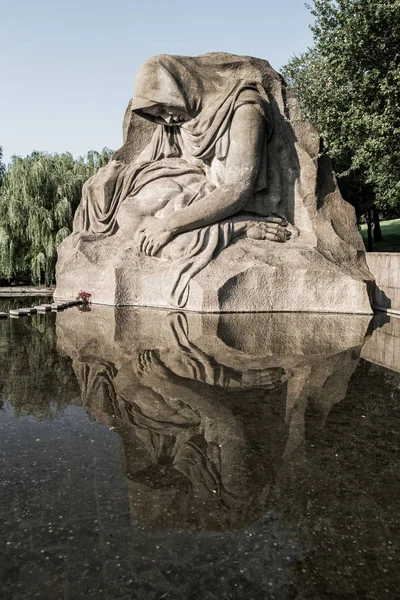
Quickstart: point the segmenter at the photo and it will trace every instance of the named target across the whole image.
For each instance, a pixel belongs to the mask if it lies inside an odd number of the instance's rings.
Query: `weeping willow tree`
[[[4,180],[6,170],[5,165],[3,162],[3,149],[0,145],[0,191]]]
[[[37,284],[43,282],[50,283],[54,282],[57,247],[71,232],[73,215],[79,203],[83,183],[110,159],[112,152],[105,147],[101,153],[91,151],[86,156],[75,159],[70,153],[54,154],[35,152],[26,157],[14,156],[10,165],[6,171],[0,194],[0,278],[8,280],[17,279]]]

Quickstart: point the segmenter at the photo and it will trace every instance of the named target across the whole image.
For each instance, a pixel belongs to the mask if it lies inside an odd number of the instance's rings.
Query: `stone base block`
[[[295,243],[280,244],[244,238],[239,239],[220,254],[210,264],[191,280],[188,299],[183,310],[203,312],[325,312],[371,314],[370,291],[371,282],[360,278],[360,272],[351,273],[340,268],[328,260],[314,248],[302,247]],[[80,240],[74,247],[71,237],[66,239],[60,247],[57,268],[57,286],[54,298],[66,300],[75,298],[79,289],[92,293],[92,302],[97,304],[143,306],[163,308],[178,308],[166,302],[167,290],[171,282],[170,263],[139,254],[132,242],[114,236],[106,239],[88,241]]]

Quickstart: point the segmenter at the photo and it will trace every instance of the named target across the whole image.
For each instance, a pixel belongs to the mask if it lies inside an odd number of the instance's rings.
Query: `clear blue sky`
[[[266,58],[278,71],[291,56],[304,50],[311,44],[312,36],[308,27],[312,17],[302,0],[203,0],[194,2],[179,0],[140,0],[2,0],[0,12],[0,54],[1,64],[0,121],[0,143],[3,147],[6,161],[14,154],[25,155],[35,149],[51,152],[71,151],[75,156],[105,146],[116,149],[121,145],[123,113],[132,92],[134,76],[141,63],[151,56],[161,53],[192,55],[213,51],[223,51]]]

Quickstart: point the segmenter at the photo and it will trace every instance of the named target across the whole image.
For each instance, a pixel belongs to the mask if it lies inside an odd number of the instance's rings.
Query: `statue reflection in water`
[[[116,431],[121,438],[121,457],[128,484],[132,516],[141,525],[154,528],[169,527],[212,530],[231,530],[246,526],[258,519],[287,482],[291,472],[303,459],[306,411],[312,410],[317,427],[323,424],[333,404],[344,398],[349,380],[356,367],[370,318],[338,315],[204,315],[142,310],[94,308],[90,315],[85,315],[86,328],[76,324],[70,314],[57,317],[57,332],[60,345],[72,358],[86,408],[93,417]],[[104,322],[112,323],[110,332],[105,330]]]

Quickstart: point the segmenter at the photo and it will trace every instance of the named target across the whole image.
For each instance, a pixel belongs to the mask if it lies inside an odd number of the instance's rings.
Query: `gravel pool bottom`
[[[400,321],[381,316],[280,314],[256,315],[203,315],[153,310],[94,306],[86,313],[75,307],[62,312],[0,321],[0,599],[95,599],[247,600],[276,599],[398,599],[400,586],[400,359],[397,354]]]

